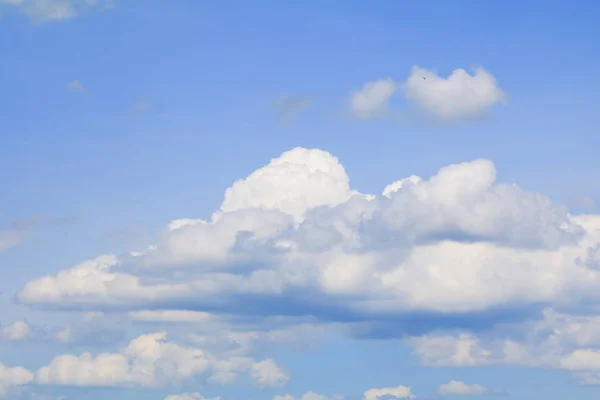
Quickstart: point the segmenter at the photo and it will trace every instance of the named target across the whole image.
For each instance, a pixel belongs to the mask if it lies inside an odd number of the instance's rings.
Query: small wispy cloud
[[[577,203],[578,206],[586,208],[595,208],[596,204],[594,199],[590,196],[585,196],[581,198],[580,198]]]
[[[276,119],[280,123],[288,123],[294,120],[297,116],[300,113],[307,110],[313,104],[313,98],[299,95],[283,94],[276,98],[273,104]]]
[[[106,9],[113,8],[115,4],[115,0],[0,0],[0,4],[15,10],[25,15],[34,24],[67,20],[83,14],[93,8],[101,8]]]
[[[138,98],[138,99],[135,103],[130,110],[132,114],[141,114],[148,111],[152,108],[152,104],[145,98]]]
[[[71,92],[83,94],[87,93],[87,90],[80,80],[76,79],[71,81],[67,84],[67,89]]]

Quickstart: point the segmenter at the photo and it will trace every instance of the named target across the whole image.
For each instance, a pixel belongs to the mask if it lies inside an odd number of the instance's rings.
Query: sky
[[[0,398],[36,400],[100,399],[211,400],[347,400],[511,398],[517,400],[597,399],[600,394],[600,191],[599,135],[600,3],[581,0],[576,6],[560,1],[308,1],[0,0]]]

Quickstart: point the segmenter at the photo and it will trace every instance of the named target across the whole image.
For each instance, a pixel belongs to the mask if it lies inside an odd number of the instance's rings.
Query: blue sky
[[[0,0],[0,369],[0,396],[21,399],[193,399],[366,400],[395,398],[440,399],[505,396],[517,399],[596,399],[600,391],[600,320],[597,288],[600,283],[600,195],[598,151],[600,49],[597,2],[441,2],[214,2],[180,1]]]

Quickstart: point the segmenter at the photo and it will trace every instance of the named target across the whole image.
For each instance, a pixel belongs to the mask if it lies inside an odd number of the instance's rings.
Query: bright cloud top
[[[570,298],[598,301],[597,288],[600,272],[586,265],[591,249],[600,242],[600,216],[573,216],[543,195],[523,190],[515,185],[496,182],[496,171],[492,161],[480,160],[447,166],[428,179],[412,176],[388,185],[380,196],[359,193],[349,188],[349,179],[338,159],[325,151],[298,148],[285,153],[227,189],[223,204],[210,221],[189,218],[171,222],[156,244],[143,251],[121,256],[103,255],[66,270],[28,282],[17,296],[21,302],[57,308],[84,307],[97,310],[109,308],[129,309],[137,319],[177,319],[173,305],[186,309],[237,314],[243,304],[244,314],[313,315],[330,320],[338,314],[369,321],[423,311],[448,314],[481,312],[503,307],[528,308],[536,304],[565,304]]]
[[[431,71],[415,66],[406,82],[397,82],[390,78],[370,82],[364,85],[362,89],[353,93],[350,99],[350,112],[356,117],[362,119],[371,119],[386,116],[389,112],[389,102],[396,93],[400,93],[408,103],[425,115],[441,122],[454,122],[476,118],[486,114],[494,105],[507,103],[508,97],[500,87],[495,77],[483,68],[476,68],[473,75],[462,69],[456,69],[447,78],[441,77]]]

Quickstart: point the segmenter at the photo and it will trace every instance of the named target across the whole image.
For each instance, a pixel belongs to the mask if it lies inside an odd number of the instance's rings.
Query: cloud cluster
[[[227,189],[223,203],[210,220],[184,219],[171,222],[155,244],[140,252],[123,255],[103,255],[66,270],[28,282],[17,296],[22,303],[56,308],[129,309],[134,318],[166,319],[167,312],[192,310],[252,316],[284,315],[293,316],[312,315],[327,321],[374,321],[420,314],[465,315],[507,308],[515,310],[582,300],[597,301],[596,287],[600,272],[582,262],[599,241],[599,216],[573,216],[545,196],[523,190],[515,185],[496,182],[496,171],[492,161],[480,160],[447,166],[428,179],[412,176],[389,184],[381,195],[363,194],[351,189],[348,176],[337,158],[324,151],[298,148],[285,153]],[[195,318],[190,314],[179,314],[180,318]]]
[[[111,7],[115,0],[0,0],[0,5],[5,5],[14,7],[20,12],[24,14],[34,23],[40,23],[65,20],[75,17],[87,11],[88,9],[96,7]]]
[[[502,90],[494,76],[483,68],[477,68],[472,75],[463,69],[456,69],[446,79],[431,71],[415,66],[406,82],[397,82],[390,78],[377,80],[365,84],[362,89],[352,93],[349,104],[350,112],[356,117],[362,119],[371,119],[389,115],[389,103],[395,93],[400,93],[407,103],[423,114],[441,122],[456,122],[480,117],[484,115],[494,106],[498,104],[506,104],[508,100],[506,93]]]
[[[17,296],[22,303],[60,310],[88,310],[94,318],[107,310],[124,311],[127,318],[143,324],[166,323],[222,328],[223,318],[247,322],[277,319],[272,335],[285,337],[293,331],[285,329],[306,320],[329,326],[345,326],[339,332],[357,336],[408,337],[423,365],[436,366],[526,365],[559,368],[575,372],[582,382],[600,381],[600,324],[594,315],[572,315],[558,310],[574,310],[584,305],[591,311],[598,307],[600,215],[574,215],[545,196],[496,181],[496,167],[487,159],[445,166],[428,179],[412,175],[386,185],[379,195],[352,190],[346,171],[337,158],[323,150],[296,148],[283,154],[227,188],[222,204],[209,219],[178,219],[168,224],[155,243],[142,251],[119,255],[102,255],[65,270],[27,282]],[[271,360],[256,361],[246,356],[253,343],[267,338],[266,333],[251,330],[226,331],[219,338],[199,333],[188,337],[191,342],[229,349],[227,357],[208,356],[205,351],[166,342],[162,334],[140,336],[120,353],[62,355],[35,373],[35,381],[42,384],[97,385],[118,386],[159,384],[165,380],[181,380],[194,376],[206,376],[211,383],[231,383],[241,372],[249,375],[258,386],[284,386],[290,376]],[[3,336],[17,339],[28,335],[21,323],[4,327]],[[525,323],[516,321],[544,310],[543,318]],[[58,331],[57,338],[71,341],[71,330]],[[453,381],[442,390],[468,390]],[[504,333],[501,338],[490,333],[491,328]],[[385,394],[373,390],[369,400]],[[112,371],[97,376],[93,371]],[[473,393],[482,388],[468,386]]]
[[[522,366],[552,368],[572,371],[576,379],[585,384],[600,384],[600,317],[593,315],[582,315],[562,313],[549,308],[544,310],[541,319],[524,322],[497,325],[494,330],[477,334],[463,332],[458,334],[436,333],[408,339],[414,347],[415,354],[425,366],[447,366],[470,367],[493,365]],[[457,389],[459,384],[453,384]]]
[[[193,378],[208,375],[208,380],[214,383],[229,383],[234,381],[240,373],[247,373],[259,387],[286,385],[290,377],[272,360],[268,359],[257,362],[247,356],[227,359],[219,359],[199,348],[182,346],[175,342],[168,341],[164,332],[140,335],[119,352],[98,354],[84,353],[79,355],[65,354],[55,357],[49,364],[38,369],[35,373],[21,367],[8,368],[0,365],[0,390],[4,392],[10,388],[34,382],[39,385],[93,387],[158,387],[175,384]],[[223,380],[223,375],[229,379]]]

